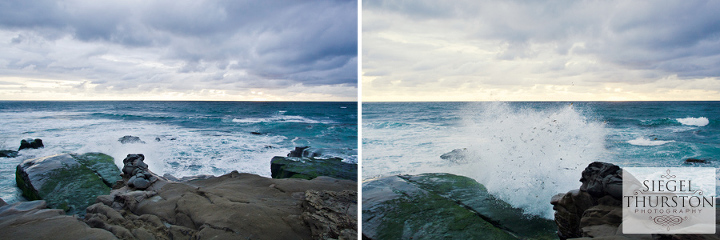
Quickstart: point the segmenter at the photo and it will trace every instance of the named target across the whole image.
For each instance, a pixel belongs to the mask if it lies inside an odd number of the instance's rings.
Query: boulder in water
[[[18,150],[19,151],[25,149],[35,149],[42,148],[44,147],[43,143],[41,139],[37,138],[38,139],[25,139],[21,140],[20,146]]]
[[[0,157],[9,158],[14,158],[18,156],[18,151],[10,150],[0,150]]]
[[[687,158],[689,159],[684,160],[684,163],[688,164],[695,163],[701,163],[706,164],[704,163],[709,163],[709,161],[704,159],[691,158]]]
[[[25,160],[16,167],[16,179],[17,185],[22,191],[23,196],[29,200],[45,200],[50,208],[64,209],[68,214],[78,214],[83,215],[86,207],[94,203],[97,196],[108,194],[113,183],[120,179],[120,172],[115,165],[112,157],[101,153],[87,153],[82,155],[76,154],[61,154],[45,157]]]
[[[119,142],[123,144],[134,143],[140,143],[144,144],[145,142],[140,139],[140,138],[136,136],[127,135],[118,139]]]
[[[462,149],[455,149],[450,152],[441,155],[440,158],[456,164],[467,163],[468,161],[467,157],[468,153],[467,147]]]

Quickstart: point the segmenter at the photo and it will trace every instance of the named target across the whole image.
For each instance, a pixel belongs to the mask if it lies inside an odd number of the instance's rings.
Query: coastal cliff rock
[[[41,139],[22,139],[18,151],[25,149],[35,149],[42,148],[45,146],[44,145]]]
[[[110,195],[98,197],[98,203],[89,208],[85,220],[91,226],[105,229],[113,233],[120,239],[140,238],[141,234],[156,239],[310,239],[314,236],[340,237],[347,236],[356,240],[357,232],[356,224],[344,222],[352,220],[357,203],[356,182],[320,176],[312,180],[294,179],[272,179],[250,174],[239,173],[235,171],[223,176],[192,180],[185,182],[173,182],[160,178],[145,191],[135,190],[126,186],[112,191]]]
[[[338,239],[357,239],[357,199],[356,182],[320,176],[311,180],[297,179],[273,179],[235,171],[218,177],[209,176],[182,178],[181,179],[160,177],[150,171],[142,162],[145,157],[141,154],[130,154],[124,161],[122,186],[105,195],[97,197],[98,203],[88,207],[85,222],[90,226],[107,230],[120,239]],[[137,177],[139,171],[153,179],[146,188],[140,189],[130,184],[133,177]]]
[[[17,186],[22,190],[23,196],[29,200],[45,200],[50,208],[64,209],[68,214],[84,214],[85,208],[94,203],[97,196],[108,194],[113,183],[120,179],[120,171],[115,165],[112,157],[101,153],[87,153],[82,155],[76,154],[61,154],[45,157],[25,160],[16,167],[16,178]]]
[[[720,239],[719,235],[699,235],[695,234],[673,235],[660,234],[644,235],[622,235],[622,169],[614,164],[599,162],[592,162],[582,173],[580,188],[564,194],[559,194],[550,199],[555,211],[555,221],[558,230],[557,234],[560,239],[586,239],[590,238],[613,239]],[[720,223],[720,218],[716,218],[716,224]]]
[[[0,235],[0,239],[72,239],[117,239],[112,233],[101,229],[92,228],[72,216],[65,215],[64,211],[57,209],[47,209],[46,202],[42,200],[37,201],[19,202],[10,205],[0,204]]]
[[[363,183],[363,203],[362,207],[363,239],[552,239],[556,238],[554,223],[550,220],[524,215],[521,209],[513,208],[507,203],[500,200],[488,193],[484,186],[469,178],[445,173],[431,173],[427,174],[391,176]]]

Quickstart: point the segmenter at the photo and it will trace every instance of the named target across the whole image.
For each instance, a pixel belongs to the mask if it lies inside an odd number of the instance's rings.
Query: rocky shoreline
[[[212,176],[187,177],[179,179],[169,176],[159,176],[147,168],[142,154],[130,154],[123,161],[124,165],[121,172],[115,165],[99,167],[106,155],[98,153],[81,154],[63,154],[25,161],[18,166],[18,184],[34,201],[21,202],[9,204],[0,201],[0,239],[275,239],[357,239],[357,182],[325,176],[321,173],[310,180],[302,179],[275,179],[235,171],[218,177]],[[82,178],[72,174],[78,169],[88,175]],[[86,191],[84,186],[94,186],[100,190]],[[108,168],[115,168],[116,174],[109,173]]]
[[[363,239],[592,239],[699,239],[720,239],[720,235],[703,235],[695,234],[671,235],[667,234],[629,235],[622,234],[622,171],[620,167],[609,163],[593,162],[581,173],[579,189],[556,195],[547,203],[552,204],[555,214],[554,220],[550,220],[524,215],[521,209],[516,209],[488,193],[483,185],[470,178],[446,173],[429,173],[414,175],[399,175],[370,180],[363,183],[362,228]],[[720,233],[720,211],[716,210],[716,233]]]

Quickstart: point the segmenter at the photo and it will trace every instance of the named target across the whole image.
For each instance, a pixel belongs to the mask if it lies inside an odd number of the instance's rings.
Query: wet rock
[[[550,239],[555,237],[555,226],[551,220],[525,216],[521,209],[517,209],[489,194],[484,186],[469,178],[445,173],[432,173],[428,174],[392,176],[363,183],[362,225],[363,238],[374,239],[519,239]]]
[[[622,235],[622,200],[618,196],[618,186],[622,191],[622,170],[617,166],[609,163],[593,162],[583,171],[581,180],[582,184],[579,189],[573,190],[565,194],[559,194],[550,199],[555,211],[555,221],[558,231],[558,238],[563,239],[579,238],[586,239],[592,238],[611,239],[720,239],[719,235],[699,235],[695,234],[679,235],[656,234],[650,235]],[[630,176],[625,176],[628,183],[639,182]]]
[[[295,157],[300,158],[298,157],[303,157],[303,152],[310,146],[306,146],[302,147],[295,147],[295,149],[290,152],[287,156],[288,157]]]
[[[76,154],[62,154],[39,158],[25,160],[16,167],[16,179],[17,185],[22,191],[23,196],[29,200],[45,200],[50,208],[64,209],[68,214],[78,214],[83,215],[86,207],[94,203],[97,196],[109,194],[111,184],[120,179],[120,172],[115,165],[112,157],[101,153],[87,153],[82,155]]]
[[[140,138],[136,136],[127,135],[118,139],[119,142],[123,144],[136,143],[140,143],[144,144],[145,142],[140,139]]]
[[[43,143],[41,139],[22,139],[18,151],[25,149],[35,149],[42,148],[44,147]]]
[[[592,162],[582,173],[580,190],[588,193],[596,199],[606,195],[610,195],[617,199],[622,199],[622,170],[617,166],[613,164],[601,162]]]
[[[117,239],[113,234],[105,230],[90,227],[81,221],[72,216],[65,215],[64,211],[57,209],[46,209],[46,205],[45,201],[40,200],[38,201],[20,202],[0,207],[0,239]]]
[[[704,163],[709,163],[709,161],[708,160],[693,158],[689,158],[685,160],[684,159],[684,163],[701,163],[706,164]]]
[[[455,149],[450,152],[441,155],[440,158],[456,164],[467,163],[468,161],[467,156],[469,151],[465,148],[461,149]]]
[[[312,179],[321,176],[327,176],[342,179],[353,180],[354,182],[357,178],[357,164],[344,163],[341,158],[335,158],[323,159],[298,157],[300,158],[290,157],[283,157],[275,156],[271,161],[271,174],[272,178],[293,178]]]
[[[18,151],[10,150],[0,150],[0,157],[10,158],[14,158],[18,156]]]

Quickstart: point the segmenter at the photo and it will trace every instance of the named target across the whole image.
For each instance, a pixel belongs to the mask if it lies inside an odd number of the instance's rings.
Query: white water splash
[[[471,103],[465,113],[465,127],[458,139],[458,145],[465,145],[468,149],[468,165],[459,165],[454,168],[455,173],[471,177],[486,186],[489,192],[515,207],[524,209],[525,213],[553,219],[553,210],[549,202],[552,196],[579,188],[581,172],[589,163],[599,160],[604,151],[605,128],[604,124],[586,119],[583,115],[570,105],[562,107],[539,110],[529,109],[512,109],[508,103]]]

